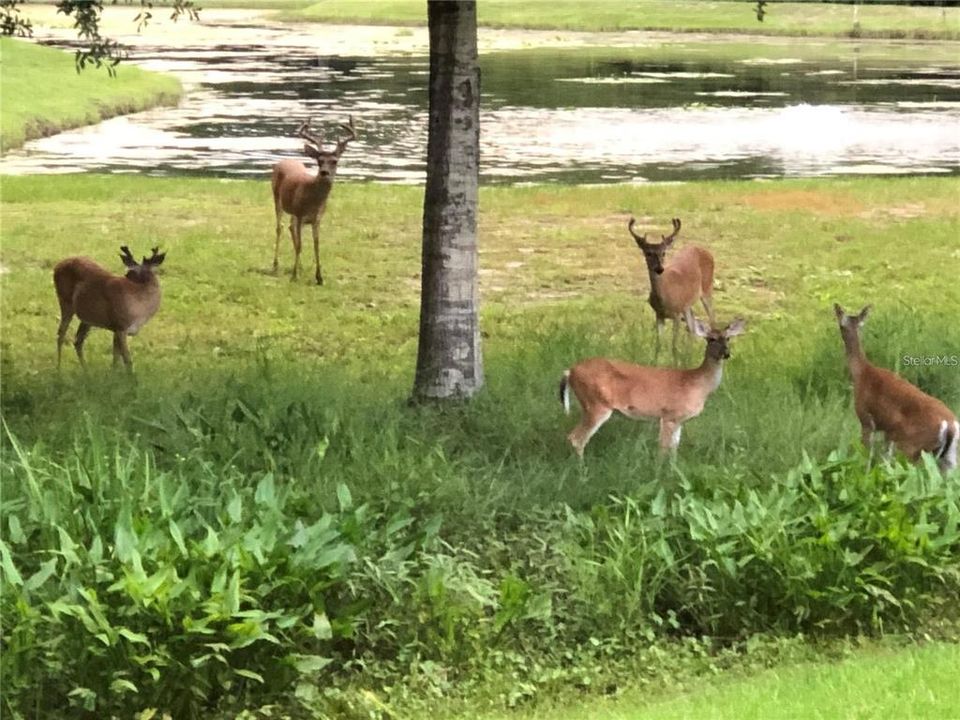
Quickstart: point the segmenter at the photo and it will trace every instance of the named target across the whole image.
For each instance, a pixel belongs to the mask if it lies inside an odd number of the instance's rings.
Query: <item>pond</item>
[[[693,38],[673,48],[652,34],[622,34],[620,47],[594,48],[551,42],[551,33],[524,33],[525,42],[494,46],[482,54],[481,171],[484,182],[604,183],[852,174],[957,174],[960,169],[960,68],[955,64],[869,56],[850,43],[839,53],[792,52],[790,44],[757,42],[733,53]],[[428,66],[421,29],[259,25],[211,24],[168,47],[142,37],[130,57],[141,66],[178,75],[189,91],[178,108],[160,108],[32,142],[2,159],[0,173],[95,171],[262,177],[279,157],[297,155],[301,143],[293,135],[298,122],[308,116],[332,138],[337,124],[353,114],[361,139],[350,146],[340,169],[343,177],[393,182],[421,183],[425,157]],[[351,33],[383,33],[390,43],[367,39],[363,48],[343,39]],[[53,32],[42,41],[67,47],[69,34]]]

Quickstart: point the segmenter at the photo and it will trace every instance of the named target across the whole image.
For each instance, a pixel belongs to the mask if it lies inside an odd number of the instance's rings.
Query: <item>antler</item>
[[[159,253],[159,247],[152,247],[152,254],[149,258],[145,257],[143,259],[143,265],[158,265],[162,263],[165,257],[165,253]]]
[[[310,127],[310,118],[308,118],[300,124],[297,130],[297,135],[315,145],[317,149],[322,151],[322,135],[314,134]]]
[[[348,124],[339,124],[339,127],[348,133],[348,136],[344,138],[338,138],[336,148],[334,152],[339,156],[344,150],[347,144],[352,141],[357,139],[356,131],[352,119],[352,114],[348,118]]]
[[[681,226],[681,222],[679,218],[672,218],[673,233],[668,236],[663,236],[663,242],[672,242],[677,234],[679,233]]]
[[[631,217],[628,223],[628,229],[631,234],[635,240],[638,246],[643,247],[646,243],[646,236],[637,234],[634,230],[635,218]]]
[[[120,247],[121,252],[120,255],[121,259],[125,266],[129,267],[138,265],[128,246],[125,245]]]

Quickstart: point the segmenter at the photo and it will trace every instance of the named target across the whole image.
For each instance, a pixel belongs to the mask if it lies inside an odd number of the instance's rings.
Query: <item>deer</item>
[[[739,317],[722,330],[717,330],[694,317],[691,322],[695,334],[707,341],[701,366],[688,369],[643,366],[624,361],[598,357],[582,361],[565,371],[560,384],[560,400],[566,413],[570,413],[570,389],[574,393],[581,407],[581,420],[566,437],[581,460],[586,445],[599,428],[617,411],[631,419],[659,419],[659,445],[661,457],[668,452],[675,454],[679,445],[683,423],[701,413],[709,396],[720,386],[724,361],[730,358],[729,339],[744,333],[746,322]]]
[[[132,362],[127,344],[127,336],[136,334],[153,316],[160,306],[161,292],[155,270],[163,263],[166,253],[159,253],[159,248],[153,247],[151,257],[145,257],[138,263],[127,246],[121,246],[120,257],[128,272],[122,276],[116,275],[87,257],[69,257],[57,263],[53,271],[53,278],[61,315],[57,337],[57,368],[61,365],[62,350],[70,324],[75,314],[79,320],[74,346],[81,365],[85,367],[83,345],[91,329],[96,327],[113,331],[113,367],[117,367],[121,358],[128,371],[132,371]]]
[[[714,272],[714,259],[709,251],[697,245],[688,245],[673,255],[669,262],[665,262],[666,253],[672,246],[681,228],[680,218],[672,219],[673,232],[668,236],[661,235],[661,243],[649,243],[646,235],[640,235],[634,230],[635,218],[631,217],[627,228],[644,256],[648,271],[650,283],[649,303],[655,313],[657,334],[655,356],[659,356],[663,327],[667,319],[673,319],[672,353],[675,360],[677,353],[677,335],[680,321],[683,317],[689,331],[693,334],[692,309],[697,301],[701,301],[712,325],[715,321],[712,299]]]
[[[896,448],[913,462],[918,461],[922,452],[928,452],[935,458],[941,471],[945,473],[957,467],[960,438],[960,425],[955,414],[941,401],[925,393],[892,371],[874,365],[867,359],[861,346],[860,331],[872,308],[868,305],[855,315],[850,315],[838,304],[833,305],[844,347],[847,366],[853,385],[855,411],[861,426],[861,440],[870,453],[868,463],[872,462],[874,435],[880,433],[884,435],[890,452]]]
[[[313,243],[316,269],[315,278],[317,285],[323,284],[319,254],[319,223],[325,212],[340,157],[349,143],[357,138],[352,116],[348,116],[348,123],[338,125],[347,134],[339,137],[333,150],[324,150],[322,137],[311,131],[309,118],[299,125],[297,135],[307,141],[303,149],[304,153],[317,161],[318,169],[316,174],[311,173],[302,162],[292,159],[284,159],[274,164],[272,172],[272,188],[276,218],[276,234],[273,273],[278,273],[278,258],[283,216],[286,212],[291,218],[289,227],[295,255],[291,279],[296,280],[299,271],[302,242],[302,225],[306,223],[312,226]]]

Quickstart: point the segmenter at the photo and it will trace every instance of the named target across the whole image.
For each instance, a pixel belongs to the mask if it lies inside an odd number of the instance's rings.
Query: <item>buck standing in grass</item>
[[[694,333],[707,341],[704,360],[698,368],[682,369],[642,366],[622,361],[603,358],[593,358],[581,362],[566,371],[560,385],[560,398],[568,414],[570,407],[569,391],[571,387],[580,404],[582,415],[580,422],[568,435],[568,440],[580,457],[593,434],[607,421],[615,410],[632,419],[650,418],[660,420],[659,442],[661,453],[676,451],[680,441],[682,423],[701,414],[707,399],[720,385],[724,361],[730,357],[728,340],[744,332],[745,320],[737,319],[722,331],[710,329],[694,316],[692,322]]]
[[[283,213],[291,214],[290,232],[295,254],[292,279],[296,279],[299,270],[302,245],[302,225],[307,222],[312,228],[316,269],[315,278],[318,285],[323,284],[320,264],[318,226],[325,211],[336,173],[339,160],[348,143],[357,138],[351,116],[346,124],[339,125],[347,134],[337,140],[335,148],[330,152],[322,149],[322,137],[311,132],[308,119],[298,127],[298,135],[307,141],[303,152],[318,162],[317,175],[312,174],[300,160],[284,159],[274,165],[272,173],[272,189],[275,207],[276,221],[275,253],[273,263],[274,274],[278,271],[278,257]]]
[[[662,330],[666,319],[673,319],[672,353],[675,361],[677,353],[677,336],[681,317],[685,321],[689,331],[693,332],[693,307],[698,300],[702,302],[712,326],[715,322],[712,300],[714,269],[714,260],[710,252],[696,245],[687,245],[672,256],[669,262],[665,262],[666,254],[673,244],[681,228],[681,221],[677,218],[672,219],[673,231],[669,236],[661,236],[661,243],[648,243],[645,236],[634,231],[635,220],[632,216],[628,223],[628,229],[642,252],[648,269],[650,284],[649,303],[655,313],[657,330],[655,356],[659,355]]]
[[[848,315],[838,303],[834,307],[845,349],[846,360],[853,383],[856,414],[861,424],[863,444],[872,451],[873,434],[882,432],[892,448],[896,447],[912,461],[917,461],[923,451],[932,453],[943,473],[957,467],[958,445],[960,438],[960,426],[954,413],[941,401],[923,392],[904,379],[889,370],[875,366],[868,361],[861,347],[859,332],[869,313],[871,306],[866,306],[857,315]]]
[[[93,326],[113,331],[113,362],[115,368],[122,359],[128,370],[132,370],[132,362],[126,340],[127,335],[135,335],[158,310],[161,299],[160,287],[155,271],[164,261],[165,253],[158,253],[158,248],[153,248],[151,257],[146,257],[138,264],[127,246],[121,246],[121,258],[128,271],[125,276],[115,275],[87,257],[73,257],[62,260],[54,267],[53,278],[61,313],[57,342],[57,363],[60,368],[62,349],[68,328],[75,314],[80,320],[74,344],[80,363],[84,365],[83,344]]]

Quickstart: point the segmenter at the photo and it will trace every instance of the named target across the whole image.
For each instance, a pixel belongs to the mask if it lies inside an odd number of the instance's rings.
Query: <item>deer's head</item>
[[[649,272],[659,275],[664,272],[664,260],[667,252],[672,245],[681,227],[681,221],[677,218],[672,219],[673,231],[669,236],[661,236],[662,240],[660,243],[648,243],[646,235],[640,235],[634,230],[635,218],[631,217],[628,223],[628,229],[635,240],[639,248],[643,253]]]
[[[840,305],[835,303],[834,309],[842,337],[854,339],[858,336],[860,327],[864,324],[870,312],[872,305],[865,306],[858,314],[853,315],[849,315]]]
[[[297,134],[308,142],[304,146],[304,153],[316,160],[318,164],[318,180],[332,182],[335,177],[339,160],[348,143],[357,138],[351,115],[347,124],[340,124],[339,127],[346,132],[346,135],[339,137],[333,150],[324,150],[322,135],[313,133],[309,127],[310,121],[309,119],[301,123]]]
[[[125,277],[131,281],[143,283],[147,282],[153,278],[155,270],[162,264],[165,258],[165,253],[159,253],[159,247],[152,248],[152,255],[149,257],[143,257],[140,263],[136,261],[128,246],[121,246],[121,251],[120,256],[127,270]]]
[[[707,356],[716,361],[728,359],[730,355],[728,341],[744,332],[746,323],[744,319],[738,317],[722,330],[715,330],[694,316],[691,330],[698,336],[705,339],[707,343],[706,352]]]

